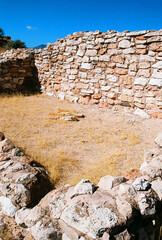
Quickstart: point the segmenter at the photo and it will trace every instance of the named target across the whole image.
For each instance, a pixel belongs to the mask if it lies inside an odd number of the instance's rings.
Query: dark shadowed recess
[[[33,52],[29,52],[29,56],[27,58],[23,59],[17,59],[5,61],[0,63],[0,66],[3,70],[0,77],[4,79],[5,80],[0,82],[0,94],[2,95],[7,94],[12,95],[10,94],[20,93],[25,95],[29,95],[37,93],[40,93],[40,83],[38,77],[38,73],[37,69],[35,65],[34,54]],[[16,78],[19,79],[23,79],[21,84],[16,83],[16,87],[12,87],[14,82],[12,80]],[[11,79],[7,81],[5,79],[10,75]]]

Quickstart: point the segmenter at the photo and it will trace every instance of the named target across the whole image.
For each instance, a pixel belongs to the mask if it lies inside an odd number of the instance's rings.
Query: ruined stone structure
[[[12,72],[6,73],[7,62],[14,58],[24,58],[24,64],[28,54],[33,51],[35,61],[35,65],[38,72],[38,77],[41,87],[41,91],[49,95],[54,95],[61,99],[66,99],[73,102],[77,102],[85,104],[96,104],[102,107],[110,107],[114,105],[119,105],[133,107],[147,110],[151,114],[161,112],[162,104],[161,98],[162,74],[162,30],[157,31],[141,31],[131,32],[127,31],[123,32],[110,31],[103,33],[98,31],[92,32],[81,32],[75,33],[57,41],[56,43],[48,45],[46,49],[32,50],[28,50],[8,51],[0,55],[0,73],[3,74],[0,78],[0,84],[3,89],[9,88],[16,89],[15,81],[19,85],[23,85],[22,73],[30,76],[32,71],[28,68],[25,70],[20,69],[20,75],[15,78]],[[34,66],[32,60],[30,66]],[[3,61],[6,62],[5,66]]]
[[[130,240],[137,239],[160,240],[160,226],[162,226],[162,182],[161,178],[162,174],[162,134],[161,132],[155,140],[157,144],[157,149],[145,152],[144,161],[140,168],[140,177],[133,180],[128,179],[122,176],[114,177],[109,175],[102,177],[97,185],[86,179],[82,179],[76,186],[67,185],[61,188],[57,189],[51,191],[51,187],[47,173],[44,168],[36,166],[33,160],[25,156],[21,150],[15,147],[9,139],[5,139],[4,135],[0,132],[0,237],[5,235],[4,239],[21,240],[93,240],[93,239],[100,240]]]

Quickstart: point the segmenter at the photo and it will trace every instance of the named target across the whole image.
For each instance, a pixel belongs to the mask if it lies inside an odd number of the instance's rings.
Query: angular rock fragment
[[[137,178],[132,184],[133,187],[138,191],[146,191],[151,188],[151,184],[146,180],[143,178]]]
[[[111,229],[116,226],[117,222],[118,222],[118,218],[114,212],[113,212],[108,208],[103,207],[96,205],[94,205],[79,201],[74,201],[69,206],[65,208],[61,216],[61,219],[71,226],[93,238],[102,237],[104,233],[107,229]]]

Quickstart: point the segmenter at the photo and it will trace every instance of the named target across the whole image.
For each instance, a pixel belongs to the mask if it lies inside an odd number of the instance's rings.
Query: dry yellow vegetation
[[[7,138],[9,138],[14,142],[16,146],[23,150],[27,155],[31,157],[36,161],[40,163],[49,171],[50,175],[56,186],[60,186],[64,184],[75,184],[83,178],[88,178],[96,183],[103,176],[109,174],[116,176],[124,173],[126,170],[139,167],[142,161],[144,150],[148,149],[152,149],[154,145],[153,141],[159,130],[158,123],[159,119],[153,119],[142,121],[136,117],[118,112],[114,112],[107,109],[100,109],[95,106],[86,106],[70,103],[53,98],[41,95],[26,96],[18,95],[13,96],[0,96],[0,131],[4,132]],[[78,114],[84,114],[86,117],[77,122],[69,122],[55,118],[52,119],[50,116],[62,117],[70,114],[74,116]]]

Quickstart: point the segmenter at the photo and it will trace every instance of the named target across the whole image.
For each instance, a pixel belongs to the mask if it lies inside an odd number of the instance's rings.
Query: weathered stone
[[[134,114],[143,118],[149,119],[150,117],[150,115],[149,115],[144,111],[138,108],[137,108],[134,113]]]
[[[151,62],[155,62],[155,58],[152,57],[147,55],[141,55],[140,58],[140,62],[146,61]]]
[[[11,150],[15,147],[11,140],[7,139],[5,139],[1,141],[0,144],[0,152],[7,152]]]
[[[99,56],[99,61],[103,61],[108,62],[110,60],[110,56],[108,55],[103,55]]]
[[[17,209],[12,203],[9,198],[2,196],[0,198],[0,206],[2,213],[10,217],[13,217],[15,214],[17,210]]]
[[[120,47],[118,48],[129,48],[131,45],[130,41],[126,40],[122,40],[123,41],[120,41],[118,46]]]
[[[138,205],[141,215],[143,215],[147,217],[147,216],[151,216],[155,214],[156,208],[156,202],[154,198],[153,198],[149,195],[142,193],[140,193],[137,197],[137,201]]]
[[[92,64],[88,63],[82,63],[81,65],[81,69],[85,69],[89,70],[92,69]]]
[[[148,190],[151,186],[149,182],[143,178],[137,178],[132,184],[132,185],[136,190],[140,191],[144,191]]]
[[[148,69],[139,69],[137,74],[139,75],[137,76],[149,78],[150,76],[150,70]]]
[[[162,200],[162,182],[161,178],[160,178],[156,179],[156,180],[151,182],[151,186],[153,190],[157,193],[160,200]]]
[[[52,222],[50,222],[47,220],[40,220],[38,223],[31,227],[31,232],[33,236],[36,240],[44,240],[42,239],[51,240],[59,240],[59,239],[61,240],[61,233],[53,226]]]
[[[153,79],[154,78],[157,78],[162,79],[162,72],[156,69],[155,69],[152,74]]]
[[[93,194],[96,188],[95,184],[93,184],[90,180],[86,179],[82,179],[74,188],[73,195],[88,194]]]
[[[145,69],[150,68],[150,62],[140,62],[139,64],[139,68]]]
[[[134,82],[134,85],[139,85],[146,86],[147,82],[148,84],[149,79],[141,77],[137,78],[136,78]]]
[[[107,229],[111,229],[113,227],[117,224],[118,219],[115,213],[113,212],[108,208],[103,207],[86,203],[79,201],[74,201],[74,202],[69,205],[69,206],[65,208],[61,216],[61,219],[67,223],[69,225],[86,234],[90,237],[94,238],[101,237],[103,234]],[[86,211],[86,215],[84,214]]]
[[[106,92],[110,90],[112,88],[109,86],[101,86],[101,90]]]
[[[77,55],[82,57],[83,56],[84,56],[85,51],[79,49],[77,53]]]
[[[90,56],[93,57],[97,55],[97,50],[87,50],[85,54],[86,56]]]
[[[60,194],[59,196],[57,196],[50,201],[49,206],[52,213],[53,218],[55,219],[60,218],[62,212],[66,205],[65,194],[64,193]]]
[[[149,85],[155,86],[162,87],[162,79],[152,78],[151,78],[149,82]]]
[[[107,75],[107,79],[111,82],[117,82],[118,78],[116,76],[112,75]]]
[[[162,61],[161,61],[157,62],[157,63],[152,65],[152,67],[158,69],[162,69]]]

